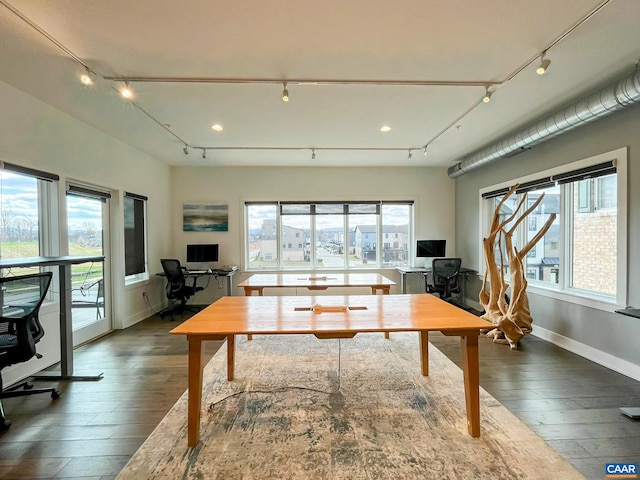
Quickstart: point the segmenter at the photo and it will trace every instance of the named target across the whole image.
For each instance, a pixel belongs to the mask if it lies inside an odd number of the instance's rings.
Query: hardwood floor
[[[510,350],[508,346],[495,344],[485,337],[480,338],[480,374],[483,387],[573,465],[588,479],[605,479],[605,463],[640,462],[640,421],[631,419],[621,414],[619,406],[640,406],[640,383],[535,337],[529,336],[524,338],[518,350]],[[431,333],[430,342],[460,366],[459,339]]]
[[[184,337],[166,334],[178,323],[154,316],[130,328],[113,333],[75,351],[75,374],[104,372],[103,380],[90,382],[58,382],[62,397],[54,401],[47,394],[3,400],[6,413],[13,423],[10,429],[0,435],[0,479],[56,478],[113,479],[187,387],[187,344]],[[485,388],[590,479],[604,479],[604,464],[614,462],[638,462],[640,455],[640,422],[620,415],[619,406],[640,406],[640,383],[533,337],[526,337],[516,352],[481,337],[481,384]],[[431,342],[456,363],[460,362],[459,339],[431,333]],[[209,357],[217,350],[220,342],[208,342],[205,351]],[[38,386],[51,383],[38,381]]]

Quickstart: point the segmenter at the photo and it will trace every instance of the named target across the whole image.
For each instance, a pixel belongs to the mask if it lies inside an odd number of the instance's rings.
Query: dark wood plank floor
[[[58,382],[63,395],[56,401],[45,395],[3,400],[5,411],[13,423],[10,430],[0,435],[0,479],[56,478],[113,479],[187,387],[186,340],[166,333],[178,323],[154,316],[128,329],[115,332],[75,351],[75,374],[104,372],[104,379],[96,382]],[[518,351],[481,339],[481,384],[493,395],[590,479],[604,479],[604,464],[610,462],[638,462],[640,458],[640,423],[621,416],[619,406],[640,406],[640,383],[602,367],[533,337],[526,337]],[[431,333],[431,342],[459,365],[460,360],[459,339]],[[205,353],[210,357],[219,347],[218,342],[209,342]]]
[[[604,479],[606,463],[640,462],[640,421],[630,419],[620,413],[619,406],[640,406],[640,382],[615,372],[535,337],[529,336],[523,339],[518,350],[510,350],[508,346],[495,344],[485,337],[481,337],[480,348],[481,365],[480,372],[482,386],[581,472],[588,479]],[[430,341],[460,367],[459,338],[431,334]]]

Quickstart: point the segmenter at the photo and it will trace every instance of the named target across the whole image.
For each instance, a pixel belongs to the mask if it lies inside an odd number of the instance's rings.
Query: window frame
[[[515,178],[508,181],[486,187],[479,190],[479,214],[480,218],[479,241],[480,275],[485,276],[486,270],[482,241],[488,234],[493,213],[492,203],[481,196],[490,192],[499,191],[506,193],[509,187],[516,183],[521,185],[548,176],[560,175],[608,161],[613,161],[616,167],[617,183],[617,239],[616,275],[617,289],[616,294],[612,296],[577,289],[570,286],[570,267],[567,260],[570,253],[571,223],[567,214],[567,204],[570,199],[565,199],[564,191],[561,191],[560,260],[559,284],[557,286],[542,282],[528,281],[528,292],[543,296],[602,310],[612,312],[617,308],[628,304],[627,264],[628,260],[627,231],[628,227],[627,165],[628,161],[628,147],[614,150],[546,170]],[[507,274],[506,281],[510,281]]]

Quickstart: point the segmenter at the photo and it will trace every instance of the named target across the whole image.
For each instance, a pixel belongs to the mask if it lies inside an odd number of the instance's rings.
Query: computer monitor
[[[187,263],[201,263],[208,262],[210,263],[219,261],[219,244],[187,244],[187,255],[186,259]]]
[[[429,257],[433,258],[444,257],[446,256],[446,240],[417,240],[416,257]]]

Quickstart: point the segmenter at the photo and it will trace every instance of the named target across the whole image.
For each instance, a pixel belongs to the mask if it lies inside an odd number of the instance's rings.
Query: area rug
[[[249,342],[240,337],[237,342],[236,379],[231,383],[226,381],[226,346],[222,346],[206,367],[204,373],[201,437],[197,448],[187,449],[186,392],[127,464],[116,479],[247,479],[453,479],[583,479],[582,475],[488,393],[481,389],[481,438],[471,438],[467,432],[462,371],[434,347],[430,346],[430,375],[424,378],[420,373],[417,333],[393,333],[388,341],[380,334],[360,334],[349,340],[320,340],[308,335],[257,336]]]

